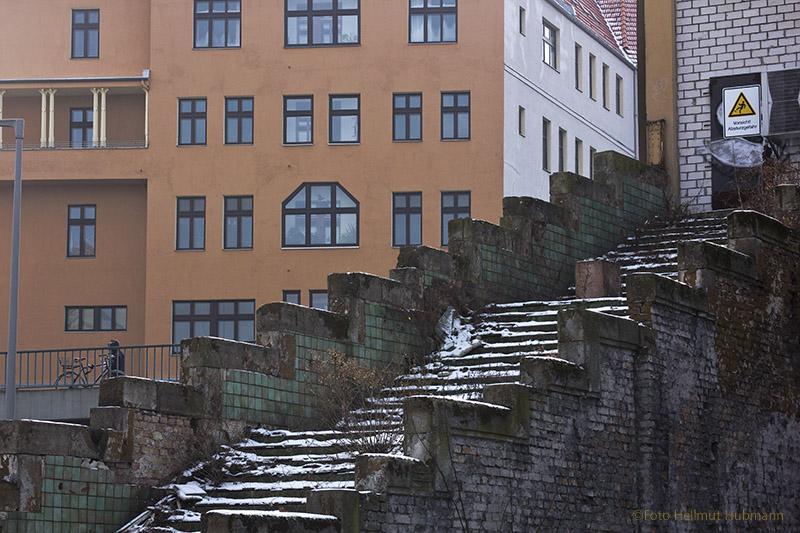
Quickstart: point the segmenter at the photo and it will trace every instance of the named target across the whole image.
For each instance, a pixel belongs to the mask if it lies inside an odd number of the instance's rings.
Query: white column
[[[99,146],[99,114],[98,93],[98,89],[92,87],[91,91],[93,95],[93,118],[92,141],[92,147],[95,148]]]
[[[42,94],[41,103],[41,122],[40,145],[41,149],[47,147],[47,89],[41,89],[38,91]]]
[[[6,91],[4,90],[0,90],[0,121],[3,117],[3,97]],[[0,149],[2,149],[3,145],[3,133],[4,129],[0,127]]]
[[[50,89],[48,90],[50,97],[49,121],[48,138],[48,146],[51,148],[55,147],[54,132],[54,106],[56,89]]]
[[[145,95],[144,124],[144,146],[149,148],[149,90],[147,87],[143,87]]]
[[[106,125],[107,121],[106,106],[106,95],[109,90],[108,88],[100,88],[99,91],[101,99],[101,108],[100,131],[100,146],[105,148],[106,144]]]

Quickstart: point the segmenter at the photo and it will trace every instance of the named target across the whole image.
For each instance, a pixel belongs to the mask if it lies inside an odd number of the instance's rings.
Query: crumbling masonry
[[[204,531],[461,531],[800,530],[800,287],[798,221],[800,190],[793,186],[780,189],[780,221],[750,211],[729,214],[727,247],[695,240],[678,245],[679,282],[656,274],[630,274],[626,280],[629,316],[612,316],[578,303],[558,313],[558,357],[534,355],[521,359],[519,383],[485,386],[481,403],[422,395],[404,400],[404,454],[359,456],[353,489],[310,491],[305,515],[210,511],[202,517]],[[644,219],[665,207],[664,175],[608,152],[597,156],[595,182],[567,173],[552,176],[552,204],[524,198],[506,198],[501,226],[465,219],[450,223],[450,252],[421,247],[403,249],[389,279],[363,274],[332,274],[329,279],[331,312],[275,303],[258,310],[258,345],[205,338],[184,341],[180,384],[121,377],[104,384],[89,427],[28,421],[0,422],[0,504],[6,511],[2,531],[52,530],[87,523],[90,531],[113,531],[156,495],[150,490],[190,464],[201,443],[240,439],[248,426],[311,427],[315,421],[313,399],[306,386],[315,380],[309,360],[332,347],[373,366],[418,359],[433,348],[434,325],[448,305],[465,312],[487,304],[559,297],[574,280],[574,262],[603,254],[622,242]]]

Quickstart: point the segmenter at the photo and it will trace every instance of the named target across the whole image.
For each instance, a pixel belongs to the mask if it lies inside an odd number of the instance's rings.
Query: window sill
[[[358,142],[328,142],[329,147],[330,146],[356,146],[361,144],[359,140]]]
[[[201,143],[197,143],[195,144],[177,144],[176,146],[180,148],[186,147],[190,147],[207,146],[207,144],[205,143],[199,144]]]
[[[312,142],[308,143],[282,143],[282,146],[286,147],[301,146],[312,146],[315,144]]]
[[[309,44],[284,44],[284,49],[293,49],[316,48],[329,48],[350,47],[354,47],[361,46],[360,42],[355,43],[331,43]]]
[[[192,50],[203,51],[211,51],[234,50],[241,50],[241,45],[237,46],[233,46],[215,47],[201,47],[193,46]]]
[[[421,143],[423,139],[407,139],[403,140],[397,139],[393,139],[392,142],[395,143]]]
[[[560,70],[558,68],[551,65],[546,62],[543,61],[543,65],[544,64],[548,67],[555,71],[555,72],[560,74]]]
[[[178,252],[204,252],[205,250],[205,248],[201,249],[177,249],[177,248],[173,251]]]
[[[468,137],[469,138],[445,138],[439,139],[443,142],[458,142],[469,141],[472,139]]]
[[[252,146],[255,144],[252,142],[248,142],[250,143],[225,143],[222,145],[227,146]]]
[[[281,250],[319,250],[342,249],[358,249],[360,245],[344,245],[340,246],[283,246],[282,245]]]
[[[223,248],[222,251],[224,252],[228,252],[247,251],[252,251],[253,247],[246,248],[242,247],[243,248]]]
[[[429,42],[425,41],[413,42],[409,41],[408,44],[411,45],[447,45],[458,44],[457,40],[453,41],[433,41]]]
[[[97,255],[90,255],[92,256],[86,255],[80,255],[82,256],[74,255],[71,256],[67,254],[66,259],[95,259]]]

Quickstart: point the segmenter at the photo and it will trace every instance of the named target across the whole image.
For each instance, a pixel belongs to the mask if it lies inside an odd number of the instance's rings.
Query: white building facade
[[[619,46],[600,8],[593,0],[572,0],[571,4],[555,0],[504,0],[504,196],[530,196],[549,200],[549,176],[552,172],[567,171],[591,177],[591,156],[596,152],[611,150],[637,158],[637,121],[636,66]]]

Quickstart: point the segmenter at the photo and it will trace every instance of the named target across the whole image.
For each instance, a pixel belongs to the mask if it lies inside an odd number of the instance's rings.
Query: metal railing
[[[143,140],[107,140],[104,146],[93,146],[92,141],[84,142],[60,141],[55,141],[52,146],[47,144],[43,147],[40,142],[31,142],[23,143],[23,150],[96,150],[115,149],[138,148],[147,148],[147,143]],[[13,151],[14,147],[13,143],[5,142],[0,150],[5,151]]]
[[[162,380],[177,381],[180,376],[179,344],[163,344],[157,345],[122,346],[112,348],[106,347],[97,347],[65,349],[17,351],[17,389],[56,389],[98,386],[103,380],[123,374],[130,376]],[[5,388],[5,368],[6,352],[0,352],[0,371],[2,379],[1,389]],[[117,357],[121,353],[124,357]]]

